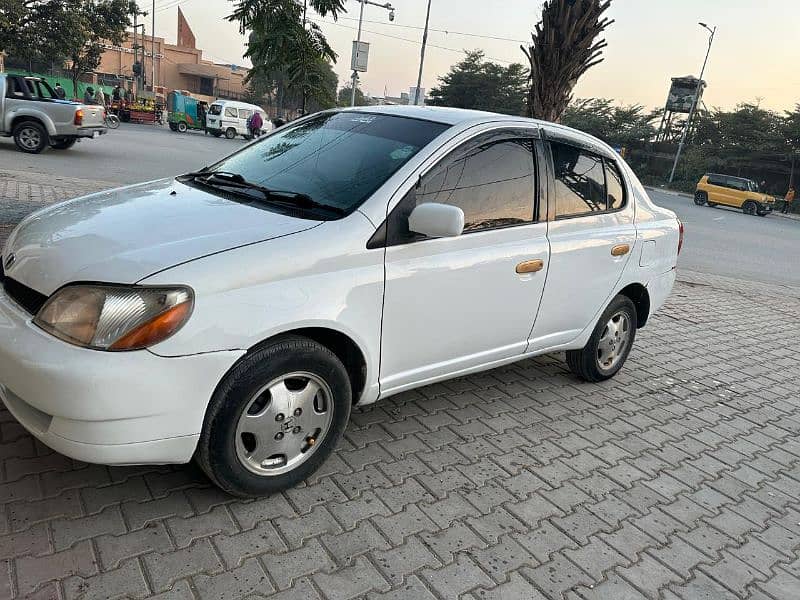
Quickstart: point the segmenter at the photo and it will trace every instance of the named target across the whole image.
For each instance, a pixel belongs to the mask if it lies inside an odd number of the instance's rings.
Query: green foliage
[[[337,102],[338,106],[343,107],[347,107],[351,106],[352,90],[352,84],[347,84],[340,89],[338,93]],[[366,106],[368,103],[363,91],[357,87],[356,89],[355,102],[355,106]]]
[[[486,60],[483,51],[476,50],[467,53],[466,58],[451,67],[450,71],[439,79],[439,86],[431,90],[428,104],[490,111],[514,115],[522,115],[525,111],[525,99],[527,91],[528,72],[524,66],[518,63],[514,63],[506,67]]]
[[[248,49],[245,54],[253,64],[246,81],[260,80],[259,86],[275,88],[280,112],[288,99],[300,95],[302,105],[309,99],[317,106],[329,106],[335,102],[335,85],[332,91],[330,62],[336,62],[337,55],[330,46],[318,25],[304,18],[305,6],[301,0],[234,0],[234,10],[227,20],[238,22],[241,33],[249,33]],[[309,0],[308,6],[323,16],[330,14],[335,18],[344,10],[344,0]]]
[[[612,100],[600,98],[578,99],[569,105],[563,114],[562,123],[566,125],[588,133],[605,141],[613,146],[626,146],[649,141],[655,137],[657,123],[661,116],[661,111],[647,111],[640,105],[630,105],[626,106],[614,105]]]

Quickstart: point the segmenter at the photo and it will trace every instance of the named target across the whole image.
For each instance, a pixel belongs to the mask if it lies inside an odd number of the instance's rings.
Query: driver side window
[[[464,234],[498,228],[529,224],[534,221],[536,178],[533,139],[520,136],[518,132],[491,132],[474,138],[454,151],[421,177],[417,185],[409,192],[392,212],[388,220],[387,245],[395,245],[420,240],[425,237],[408,230],[408,217],[416,206],[430,202],[453,205],[462,209],[465,216]]]

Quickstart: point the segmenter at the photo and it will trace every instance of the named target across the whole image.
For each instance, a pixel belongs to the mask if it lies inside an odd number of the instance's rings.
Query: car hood
[[[8,239],[3,256],[6,263],[6,275],[47,296],[66,283],[82,281],[134,283],[156,272],[184,262],[237,247],[288,235],[315,227],[319,221],[296,218],[266,210],[259,206],[234,202],[169,178],[95,194],[48,207],[25,218]]]

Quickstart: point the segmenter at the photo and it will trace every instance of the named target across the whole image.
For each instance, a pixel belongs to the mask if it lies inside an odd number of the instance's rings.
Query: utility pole
[[[152,18],[151,23],[151,59],[152,63],[151,80],[151,86],[154,93],[155,93],[155,85],[156,81],[155,77],[156,67],[155,32],[155,0],[153,0],[152,4],[151,15]]]
[[[415,95],[414,102],[414,106],[418,105],[421,91],[421,86],[425,53],[427,41],[431,4],[431,0],[428,0],[426,18],[421,50],[419,70]]]
[[[394,21],[395,15],[395,8],[388,2],[383,4],[369,0],[358,0],[360,4],[360,11],[358,29],[357,39],[354,51],[353,61],[353,65],[355,68],[355,52],[360,50],[364,5],[368,4],[389,10],[389,20],[390,22]],[[351,106],[355,106],[356,90],[358,79],[358,71],[354,68],[352,73],[351,84],[352,88],[351,93]]]
[[[696,110],[703,84],[703,77],[717,28],[716,26],[712,29],[706,23],[697,23],[710,32],[707,51],[705,57],[701,70],[698,83],[690,110],[681,138],[678,149],[676,153],[670,176],[668,182],[672,184],[675,174],[680,157],[684,148],[693,117]]]

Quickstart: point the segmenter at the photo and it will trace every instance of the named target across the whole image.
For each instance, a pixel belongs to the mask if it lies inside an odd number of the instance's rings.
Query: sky
[[[775,110],[791,109],[800,99],[800,0],[613,0],[607,15],[615,21],[605,32],[604,62],[590,70],[579,82],[575,90],[575,98],[608,97],[622,104],[640,104],[650,108],[663,106],[672,76],[698,75],[708,46],[708,32],[698,25],[698,20],[718,28],[704,77],[708,84],[705,96],[706,106],[730,109],[741,101],[760,102],[763,107]],[[464,50],[483,49],[487,57],[503,64],[526,61],[518,46],[528,40],[541,11],[542,0],[432,0],[429,35],[423,73],[423,88],[435,87],[438,78],[464,56]],[[397,14],[393,23],[389,23],[387,10],[367,4],[365,8],[362,40],[370,43],[369,69],[360,78],[360,88],[373,95],[398,95],[416,83],[427,0],[391,0]],[[174,43],[179,3],[207,59],[243,65],[244,38],[235,24],[223,20],[232,8],[231,0],[156,0],[156,34]],[[310,17],[320,24],[339,58],[335,68],[343,85],[349,78],[351,43],[356,37],[359,1],[346,0],[347,12],[335,23],[312,13]],[[139,0],[140,6],[149,12],[152,0]]]

